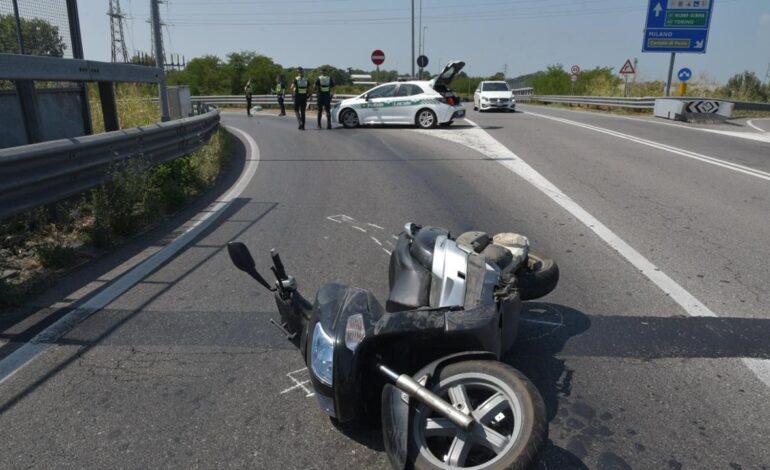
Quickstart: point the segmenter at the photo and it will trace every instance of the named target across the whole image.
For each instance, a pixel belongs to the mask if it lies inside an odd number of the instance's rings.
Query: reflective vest
[[[281,83],[277,83],[275,89],[275,93],[279,95],[282,95],[283,93],[283,88]]]
[[[296,91],[299,94],[307,94],[308,88],[308,80],[304,77],[297,76],[295,79]]]
[[[320,86],[320,92],[325,93],[329,93],[330,91],[331,80],[329,76],[323,76],[323,75],[318,77],[318,79]]]

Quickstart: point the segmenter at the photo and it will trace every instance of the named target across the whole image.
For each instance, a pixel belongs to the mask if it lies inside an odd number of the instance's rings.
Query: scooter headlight
[[[317,378],[327,385],[331,387],[333,382],[333,367],[334,341],[324,330],[320,323],[316,323],[313,334],[311,348],[311,367]]]

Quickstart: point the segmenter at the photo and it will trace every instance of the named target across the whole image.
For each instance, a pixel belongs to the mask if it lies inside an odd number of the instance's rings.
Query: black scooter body
[[[374,371],[375,363],[382,362],[405,374],[412,375],[426,363],[462,351],[486,351],[491,357],[498,357],[501,349],[500,312],[494,305],[484,306],[469,310],[458,308],[426,308],[396,312],[386,312],[369,290],[332,283],[324,285],[319,289],[311,312],[306,311],[304,306],[297,305],[293,298],[285,301],[276,296],[284,325],[291,325],[293,320],[284,316],[293,316],[296,320],[298,310],[309,319],[301,329],[287,329],[290,333],[301,332],[298,345],[308,367],[315,392],[327,399],[321,407],[340,422],[347,422],[360,418],[365,406],[375,400],[379,403],[379,392],[386,382]],[[317,322],[334,341],[333,372],[332,387],[328,386],[317,377],[310,365],[309,344]],[[345,337],[348,317],[361,313],[366,335],[353,351],[346,344]],[[507,302],[519,304],[518,296],[513,295]],[[333,408],[327,406],[331,401]]]

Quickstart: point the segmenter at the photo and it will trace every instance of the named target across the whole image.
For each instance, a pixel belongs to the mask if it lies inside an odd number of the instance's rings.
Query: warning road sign
[[[620,69],[619,74],[627,75],[630,74],[635,74],[636,72],[633,64],[630,59],[627,59],[622,68]]]
[[[706,113],[710,114],[717,113],[719,109],[719,105],[717,101],[704,100],[699,101],[695,101],[691,102],[687,105],[687,112],[692,113]]]

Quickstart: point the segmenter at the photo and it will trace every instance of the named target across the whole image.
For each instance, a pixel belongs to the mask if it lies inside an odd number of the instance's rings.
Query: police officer
[[[309,83],[307,79],[304,75],[304,71],[302,67],[297,67],[297,75],[294,80],[292,86],[292,90],[294,101],[294,110],[299,124],[298,129],[303,130],[305,129],[305,124],[306,110],[309,88]]]
[[[324,67],[315,82],[315,90],[317,94],[317,100],[318,112],[317,123],[320,130],[321,126],[322,117],[324,109],[325,109],[327,120],[327,129],[331,129],[331,101],[333,90],[335,84],[332,78],[327,74],[328,70]]]
[[[252,99],[252,95],[254,91],[254,86],[251,77],[244,87],[244,91],[246,99],[246,106],[247,116],[251,116]]]
[[[279,116],[286,116],[284,103],[285,95],[285,85],[284,78],[281,74],[276,77],[276,84],[274,92],[277,96],[277,100],[280,107],[280,112]]]

